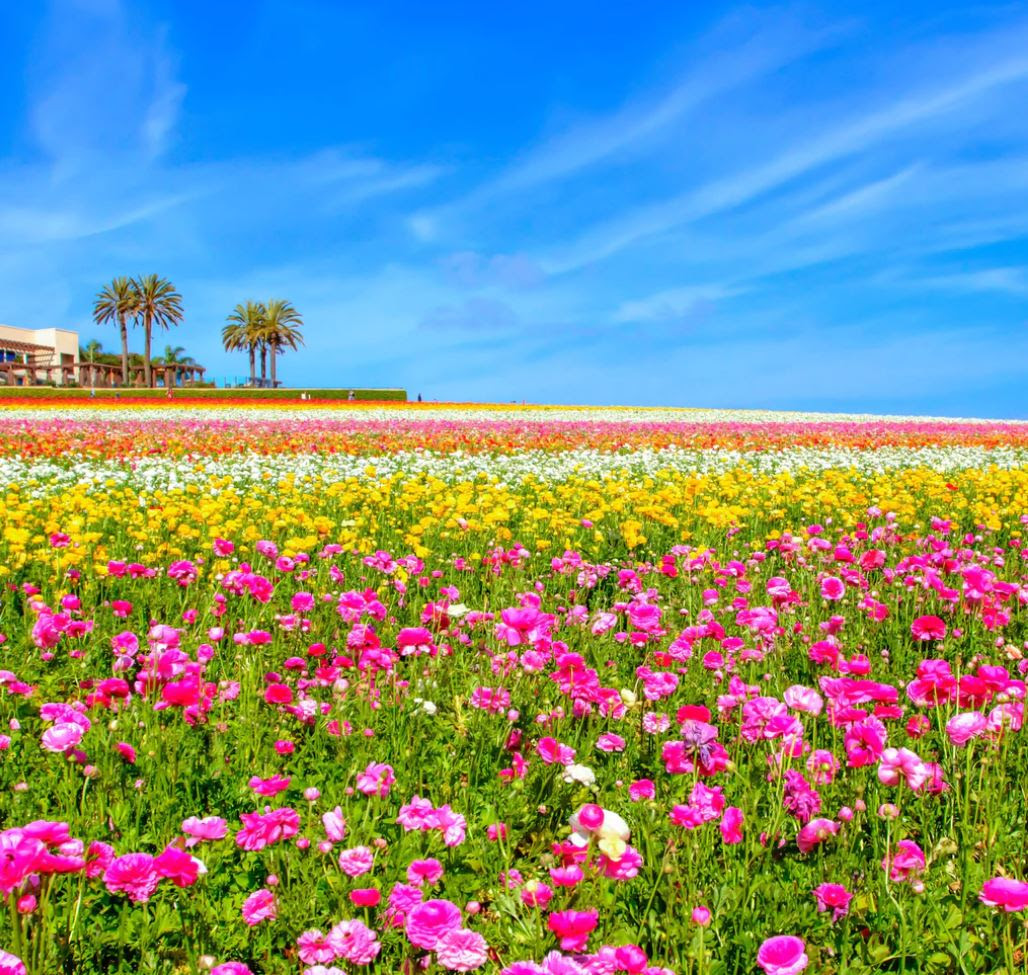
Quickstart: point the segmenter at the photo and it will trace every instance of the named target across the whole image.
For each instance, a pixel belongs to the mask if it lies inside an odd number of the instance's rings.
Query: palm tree
[[[135,289],[138,295],[138,303],[135,311],[137,320],[141,321],[144,331],[144,382],[148,388],[152,386],[152,372],[151,353],[152,333],[154,325],[166,328],[180,324],[184,316],[181,296],[174,288],[170,281],[155,274],[149,274],[134,280]]]
[[[303,323],[302,317],[291,302],[280,299],[273,299],[266,302],[264,325],[262,329],[263,339],[270,353],[270,372],[271,388],[277,388],[276,365],[276,357],[288,348],[294,350],[303,345],[303,337],[299,330]]]
[[[153,364],[165,367],[173,367],[194,365],[196,361],[194,357],[182,354],[186,351],[184,347],[167,345],[162,356],[154,359]],[[180,369],[174,368],[174,383],[178,384],[180,376]]]
[[[105,324],[116,321],[120,327],[122,351],[121,355],[122,377],[122,384],[127,386],[129,379],[128,318],[136,314],[138,306],[138,295],[135,282],[124,276],[115,278],[99,292],[94,303],[93,317],[96,324]]]
[[[264,306],[258,302],[248,301],[236,305],[227,318],[227,323],[222,330],[222,340],[226,351],[246,350],[249,356],[250,374],[250,386],[256,386],[256,353],[262,342],[261,335],[265,314]]]

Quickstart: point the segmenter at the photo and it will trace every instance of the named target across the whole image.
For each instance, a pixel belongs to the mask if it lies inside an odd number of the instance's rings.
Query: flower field
[[[240,406],[59,404],[4,407],[0,425],[0,973],[201,973],[253,975],[476,971],[509,975],[698,975],[904,972],[1028,972],[1028,753],[1023,726],[1028,643],[1028,423],[712,411],[294,404]]]

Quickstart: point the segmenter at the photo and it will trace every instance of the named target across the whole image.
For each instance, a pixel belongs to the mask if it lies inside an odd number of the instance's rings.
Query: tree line
[[[260,378],[262,387],[267,382],[270,362],[270,383],[273,389],[277,387],[276,359],[287,349],[295,350],[304,344],[300,329],[303,323],[302,317],[290,302],[278,298],[264,302],[248,300],[235,306],[222,330],[222,340],[226,351],[245,351],[249,355],[250,385],[257,385],[257,360],[260,360]]]
[[[137,277],[116,277],[97,294],[93,309],[93,319],[99,325],[116,324],[120,330],[122,384],[129,385],[129,324],[143,328],[144,336],[143,368],[145,386],[153,387],[152,339],[154,327],[169,329],[180,324],[184,317],[182,297],[167,278],[151,274]],[[257,361],[259,357],[261,386],[267,382],[270,362],[270,382],[273,388],[277,386],[276,360],[288,349],[296,350],[304,344],[301,330],[303,319],[291,302],[281,299],[272,299],[265,302],[249,301],[236,305],[222,330],[222,340],[226,351],[246,351],[249,356],[251,385],[257,385]]]

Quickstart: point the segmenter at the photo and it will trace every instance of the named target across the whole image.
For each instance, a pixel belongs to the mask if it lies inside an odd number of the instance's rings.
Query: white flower
[[[576,783],[587,786],[591,786],[595,784],[596,778],[594,771],[590,768],[586,766],[578,764],[573,764],[565,767],[562,777],[564,782],[569,784]]]

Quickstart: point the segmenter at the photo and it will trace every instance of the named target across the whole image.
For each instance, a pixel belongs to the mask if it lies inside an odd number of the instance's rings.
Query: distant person
[[[353,390],[348,391],[348,401],[354,401],[355,399],[355,394]]]
[[[417,397],[417,402],[420,403],[423,401],[422,398],[422,394],[419,393]]]

